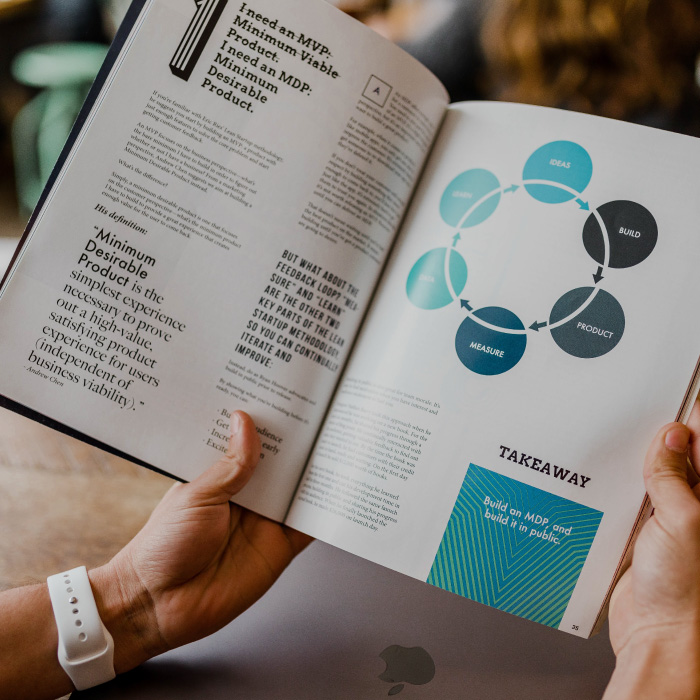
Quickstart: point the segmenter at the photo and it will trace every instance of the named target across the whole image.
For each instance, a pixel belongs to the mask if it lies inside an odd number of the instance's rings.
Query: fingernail
[[[690,435],[689,430],[684,426],[679,426],[673,428],[668,431],[665,437],[665,444],[668,449],[677,453],[685,453],[688,447]]]
[[[242,425],[242,420],[238,412],[234,412],[231,417],[230,425],[231,437],[236,435],[240,432]]]

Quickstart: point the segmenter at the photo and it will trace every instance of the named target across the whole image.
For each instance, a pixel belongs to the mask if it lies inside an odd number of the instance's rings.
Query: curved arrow
[[[458,300],[458,295],[455,291],[452,283],[450,267],[450,258],[452,254],[454,248],[446,248],[445,260],[444,267],[444,276],[448,291],[453,299],[454,300]]]
[[[474,309],[467,300],[460,300],[461,307],[468,310],[468,316],[475,322],[483,327],[497,332],[514,335],[523,335],[527,334],[527,329],[512,329],[494,325],[487,322],[475,315],[474,314]]]
[[[557,188],[571,194],[576,198],[576,202],[582,210],[590,210],[589,203],[580,199],[582,193],[566,185],[554,181],[544,180],[537,180],[534,179],[530,180],[524,180],[522,185],[543,185]]]
[[[536,180],[524,180],[522,185],[544,185],[557,188],[573,195],[577,198],[576,202],[582,210],[591,211],[589,203],[580,199],[581,193],[574,189],[557,182],[545,180]],[[596,217],[602,233],[604,246],[604,258],[602,268],[598,273],[603,280],[602,273],[609,267],[610,255],[610,238],[604,221],[599,213],[597,208],[594,208],[591,213]]]
[[[483,204],[498,194],[507,193],[513,193],[518,190],[520,186],[514,184],[507,188],[498,188],[491,191],[482,197],[469,207],[458,223],[455,228],[462,229],[464,224],[471,214]]]
[[[601,230],[601,233],[603,237],[604,249],[604,256],[602,268],[598,271],[602,276],[602,272],[609,267],[610,259],[610,239],[608,231],[604,221],[597,208],[591,212],[595,216]]]
[[[592,292],[588,298],[580,307],[564,318],[556,322],[549,325],[549,329],[554,329],[564,325],[574,319],[588,307],[594,300],[600,290],[600,286],[592,288]]]

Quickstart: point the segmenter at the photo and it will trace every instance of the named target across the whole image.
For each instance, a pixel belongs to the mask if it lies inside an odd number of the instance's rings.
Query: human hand
[[[700,486],[690,487],[698,481],[692,465],[700,465],[700,405],[696,404],[687,427],[676,423],[665,426],[656,436],[647,454],[644,469],[645,484],[655,512],[642,529],[634,548],[632,563],[617,585],[610,604],[610,639],[617,657],[617,667],[605,698],[683,698],[698,697],[700,690]]]
[[[102,619],[115,638],[115,668],[118,673],[130,669],[151,657],[208,635],[221,628],[246,609],[266,592],[289,563],[311,540],[308,536],[281,525],[231,503],[229,499],[241,490],[252,475],[260,454],[260,444],[253,422],[247,414],[237,411],[231,417],[232,429],[228,453],[191,484],[177,484],[170,489],[140,533],[105,566],[89,573]]]

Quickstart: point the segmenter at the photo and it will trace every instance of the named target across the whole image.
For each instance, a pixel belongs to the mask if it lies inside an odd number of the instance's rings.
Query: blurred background
[[[694,134],[699,134],[697,64],[700,47],[700,0],[328,0],[410,51],[444,82],[453,100],[498,99],[562,107]],[[130,0],[0,0],[0,261],[11,245],[6,239],[17,237],[35,204],[91,82],[128,7]]]
[[[697,77],[700,48],[700,0],[334,0],[340,8],[407,49],[439,76],[455,101],[469,99],[502,99],[590,112],[696,135],[700,134],[700,103]],[[0,569],[0,589],[42,579],[48,574],[83,563],[92,568],[106,561],[135,534],[171,481],[91,448],[0,409]],[[0,266],[4,269],[61,148],[84,97],[129,4],[127,0],[0,0]]]

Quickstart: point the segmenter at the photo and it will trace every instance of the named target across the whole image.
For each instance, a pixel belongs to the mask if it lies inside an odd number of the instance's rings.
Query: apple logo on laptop
[[[386,669],[378,676],[383,681],[396,684],[389,691],[388,695],[393,696],[402,691],[406,683],[414,685],[423,685],[429,683],[435,675],[435,664],[429,653],[421,647],[405,647],[398,645],[391,645],[382,651],[379,656],[386,664]]]

